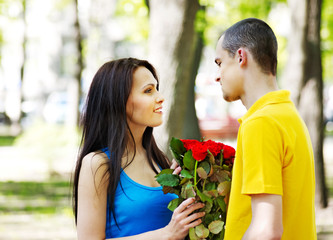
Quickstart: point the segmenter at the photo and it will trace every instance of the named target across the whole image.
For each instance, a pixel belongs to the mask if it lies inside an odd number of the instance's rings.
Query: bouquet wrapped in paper
[[[163,188],[163,193],[174,193],[180,196],[169,203],[168,207],[172,212],[176,208],[186,199],[195,197],[197,201],[204,202],[206,206],[198,211],[205,211],[206,215],[202,218],[202,222],[199,226],[190,229],[189,234],[186,239],[224,239],[224,228],[226,220],[226,213],[231,184],[232,174],[232,170],[235,154],[235,149],[220,142],[216,142],[211,140],[203,141],[191,140],[187,140],[172,138],[170,145],[170,149],[175,159],[182,169],[180,175],[173,174],[173,169],[163,169],[155,178]]]

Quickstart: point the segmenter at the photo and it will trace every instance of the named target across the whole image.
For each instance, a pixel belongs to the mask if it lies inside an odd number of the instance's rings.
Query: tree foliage
[[[126,40],[133,42],[140,42],[148,40],[149,30],[149,11],[147,6],[144,0],[118,0],[117,5],[115,16],[120,19],[126,36]]]
[[[322,44],[321,45],[322,56],[323,70],[323,77],[324,81],[333,83],[333,13],[332,15],[333,9],[333,2],[328,0],[324,0],[323,2],[322,13],[321,35]]]

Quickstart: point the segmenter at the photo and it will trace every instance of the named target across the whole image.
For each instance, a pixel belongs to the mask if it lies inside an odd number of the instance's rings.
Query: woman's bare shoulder
[[[105,153],[103,152],[92,152],[88,154],[82,159],[81,174],[81,175],[90,176],[94,176],[95,180],[100,181],[105,177],[109,175],[107,174],[109,164],[108,166],[109,159]]]
[[[88,154],[82,159],[82,167],[88,167],[93,169],[97,169],[102,166],[107,164],[109,161],[109,160],[107,156],[104,152],[92,152]]]

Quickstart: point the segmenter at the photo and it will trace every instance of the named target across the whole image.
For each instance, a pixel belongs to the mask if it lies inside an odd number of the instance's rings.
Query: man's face
[[[222,90],[224,99],[229,102],[234,101],[239,99],[243,93],[243,80],[241,68],[240,69],[238,58],[236,53],[232,58],[226,50],[222,48],[222,44],[224,36],[222,36],[219,40],[216,47],[216,55],[215,62],[218,67],[218,73],[216,81],[220,83]]]

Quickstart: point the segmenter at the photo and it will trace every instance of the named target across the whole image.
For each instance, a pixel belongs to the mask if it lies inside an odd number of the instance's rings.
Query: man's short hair
[[[226,30],[223,35],[224,36],[222,46],[222,48],[229,52],[230,57],[235,57],[236,52],[239,48],[244,47],[248,49],[264,73],[276,75],[277,61],[277,49],[278,47],[276,38],[274,33],[272,29],[263,21],[259,19],[253,18],[250,18],[239,21]]]

